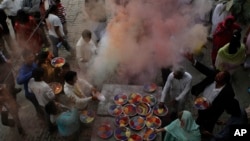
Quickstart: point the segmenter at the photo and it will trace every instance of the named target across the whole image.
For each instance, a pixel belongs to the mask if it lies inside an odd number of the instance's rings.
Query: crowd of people
[[[8,126],[16,126],[20,135],[25,135],[25,131],[22,126],[18,114],[19,105],[16,100],[16,95],[22,90],[14,84],[23,85],[25,96],[33,105],[38,117],[45,121],[48,131],[52,134],[57,128],[60,135],[67,137],[73,137],[80,127],[78,111],[87,109],[89,101],[97,101],[99,92],[95,87],[86,80],[78,76],[85,75],[95,56],[98,55],[98,42],[102,35],[98,36],[97,42],[93,40],[92,30],[84,29],[74,49],[67,40],[68,32],[66,16],[66,11],[60,0],[48,0],[49,8],[45,11],[45,0],[3,0],[0,5],[0,107],[2,124]],[[250,27],[245,30],[237,18],[237,14],[233,12],[225,10],[226,1],[215,1],[214,9],[211,12],[211,33],[207,40],[212,42],[212,51],[210,55],[212,67],[208,67],[196,60],[192,53],[185,53],[186,59],[190,61],[193,67],[206,76],[199,84],[192,85],[193,76],[182,67],[173,68],[169,75],[164,75],[163,81],[164,85],[161,97],[159,102],[159,106],[168,105],[171,118],[167,124],[163,124],[161,129],[155,129],[155,133],[166,132],[164,141],[199,141],[204,139],[214,141],[228,141],[230,136],[230,126],[247,124],[250,119],[250,107],[246,108],[241,106],[235,95],[235,91],[232,86],[232,81],[231,76],[239,67],[249,68]],[[71,57],[75,60],[80,72],[72,69],[67,61],[63,66],[55,67],[51,65],[51,59],[60,56],[58,49],[62,46],[71,53]],[[194,98],[205,97],[210,105],[207,109],[197,110],[198,114],[196,120],[191,112],[186,109],[187,98],[191,93]],[[62,91],[65,95],[68,103],[66,113],[59,110],[63,106],[56,101],[56,94],[49,85],[52,82],[59,82],[63,87]],[[219,123],[219,118],[225,112],[230,116],[222,130],[218,133],[214,133],[214,126]],[[12,61],[15,56],[21,56],[24,62],[20,67],[16,77],[12,72]],[[15,35],[15,40],[10,35],[10,31],[6,22],[6,18],[10,19]],[[128,0],[124,1],[115,0],[117,5],[126,6],[129,2]],[[10,113],[13,118],[8,118]],[[246,35],[242,33],[247,30]],[[100,28],[104,29],[103,24]],[[16,42],[17,46],[13,43]]]
[[[34,107],[38,117],[45,122],[49,132],[52,133],[57,129],[62,136],[69,136],[79,129],[79,116],[78,110],[82,110],[86,109],[90,100],[97,100],[97,95],[99,92],[87,81],[77,77],[77,73],[71,70],[70,65],[66,60],[63,66],[55,67],[51,65],[51,60],[59,56],[58,49],[63,46],[66,50],[70,52],[72,58],[77,57],[79,66],[83,72],[85,72],[90,61],[96,53],[96,49],[95,44],[92,40],[91,36],[92,32],[87,29],[83,31],[82,36],[76,46],[77,52],[77,56],[74,50],[70,45],[67,40],[66,11],[60,0],[50,0],[46,2],[50,5],[46,10],[45,5],[45,0],[3,0],[0,4],[0,18],[1,16],[0,30],[1,50],[0,63],[1,77],[0,75],[1,114],[2,124],[8,126],[12,127],[16,125],[18,132],[22,135],[26,135],[21,124],[18,114],[19,105],[16,100],[16,96],[22,89],[16,87],[16,83],[23,86],[26,99],[30,101]],[[67,112],[58,110],[56,110],[60,104],[56,101],[55,91],[48,85],[52,82],[59,82],[63,88],[62,92],[64,92],[69,103]],[[20,66],[17,76],[13,72],[13,65],[15,59],[21,59],[25,62]],[[11,36],[9,28],[12,28],[14,32],[14,38]],[[8,26],[8,18],[11,22],[12,27]],[[86,85],[83,90],[81,88]]]

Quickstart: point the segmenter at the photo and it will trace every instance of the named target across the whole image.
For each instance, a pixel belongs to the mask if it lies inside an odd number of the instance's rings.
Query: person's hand
[[[195,60],[192,53],[187,53],[183,55],[193,64],[195,61]]]
[[[162,131],[159,129],[154,129],[154,133],[158,133]]]
[[[91,90],[91,92],[96,94],[98,92],[96,88],[94,87],[92,87]]]
[[[63,37],[59,37],[59,41],[62,42],[65,40]]]
[[[170,104],[170,105],[174,105],[179,101],[176,101],[175,99],[171,101]]]
[[[98,100],[98,93],[96,89],[92,89],[91,93],[92,91],[92,100]]]
[[[225,122],[221,120],[217,120],[216,124],[219,125],[225,125],[226,123]]]
[[[6,63],[11,64],[12,63],[11,59],[7,59],[6,62]]]
[[[213,136],[213,134],[206,130],[204,130],[200,132],[202,133],[200,134],[207,136]]]
[[[96,95],[92,95],[92,100],[96,101],[97,99],[98,101],[98,97]]]

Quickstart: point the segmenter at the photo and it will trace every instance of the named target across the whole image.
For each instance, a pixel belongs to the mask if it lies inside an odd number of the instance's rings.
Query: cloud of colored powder
[[[209,11],[212,5],[204,0],[198,3],[197,2],[190,4],[190,0],[125,0],[129,3],[125,5],[115,5],[114,0],[112,0],[111,3],[113,10],[109,10],[115,13],[107,14],[112,16],[108,23],[106,33],[101,41],[99,53],[90,69],[91,76],[96,84],[101,84],[110,76],[115,74],[119,82],[131,83],[131,81],[137,84],[141,84],[149,82],[154,82],[157,74],[161,68],[166,67],[179,65],[183,59],[182,54],[186,52],[192,52],[196,51],[206,42],[207,32],[207,28],[201,24],[200,20],[203,15]]]

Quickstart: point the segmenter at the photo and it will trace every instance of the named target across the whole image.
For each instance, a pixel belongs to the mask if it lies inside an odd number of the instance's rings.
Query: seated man
[[[77,73],[73,71],[68,71],[65,75],[65,79],[64,90],[65,94],[70,98],[71,101],[72,102],[70,103],[74,105],[70,105],[79,109],[86,109],[89,101],[92,99],[92,100],[96,100],[97,98],[97,93],[93,86],[86,81],[84,80],[77,81]],[[79,82],[82,83],[81,86],[87,88],[91,89],[92,96],[90,97],[88,97],[84,94],[79,86]]]

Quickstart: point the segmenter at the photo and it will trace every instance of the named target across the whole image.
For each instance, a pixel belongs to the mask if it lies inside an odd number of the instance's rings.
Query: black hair
[[[86,37],[91,39],[92,35],[91,31],[90,31],[86,29],[82,32],[82,37],[85,38]]]
[[[62,67],[62,69],[69,69],[70,71],[70,65],[67,61]]]
[[[75,76],[76,78],[77,74],[75,71],[69,71],[65,74],[64,78],[66,82],[72,82],[74,79]]]
[[[37,62],[38,66],[41,66],[44,62],[45,64],[46,59],[47,60],[49,53],[50,52],[46,52],[42,51],[37,55],[37,58],[36,58],[38,62],[38,64]]]
[[[49,13],[53,13],[57,12],[57,6],[55,5],[51,5],[49,9]]]
[[[41,81],[44,74],[44,69],[39,67],[37,68],[35,68],[32,72],[32,77],[33,77],[35,81]]]
[[[46,113],[50,115],[54,115],[57,114],[57,109],[56,105],[54,101],[50,101],[49,103],[45,105],[45,109]]]
[[[240,43],[241,37],[241,29],[237,29],[239,30],[236,30],[233,34],[232,38],[230,42],[228,50],[229,54],[235,54],[236,53],[238,48],[241,46],[241,41]]]
[[[21,9],[17,11],[17,16],[16,16],[18,21],[21,23],[25,23],[29,22],[29,17],[28,13],[27,13],[22,9]]]

